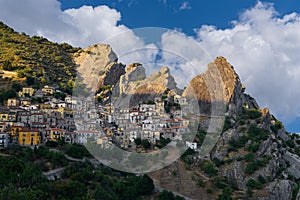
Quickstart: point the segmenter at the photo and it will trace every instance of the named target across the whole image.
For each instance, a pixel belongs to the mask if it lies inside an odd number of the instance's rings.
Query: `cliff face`
[[[154,98],[162,95],[167,88],[171,90],[176,89],[176,83],[170,72],[169,68],[165,67],[161,68],[158,72],[152,74],[147,77],[146,76],[145,68],[140,64],[134,63],[136,64],[129,65],[126,69],[126,73],[120,77],[120,81],[116,85],[114,89],[114,98],[118,100],[114,104],[122,106],[123,104],[132,105],[137,105],[140,101],[153,100]]]
[[[82,80],[84,84],[94,92],[105,85],[114,85],[119,79],[119,77],[125,73],[125,65],[119,63],[116,55],[113,51],[109,45],[100,44],[96,44],[98,45],[91,46],[86,49],[75,57],[75,61],[78,67],[78,74]]]
[[[231,114],[236,114],[240,113],[243,105],[247,104],[251,108],[258,108],[258,106],[254,99],[250,98],[247,94],[244,94],[245,87],[241,82],[232,65],[223,57],[217,57],[212,63],[208,64],[206,72],[195,77],[191,81],[183,93],[183,97],[191,98],[196,97],[198,100],[200,109],[200,113],[209,114],[212,103],[217,103],[225,105],[230,109],[226,110]]]
[[[216,143],[210,153],[206,158],[198,157],[197,153],[183,156],[179,161],[164,169],[151,173],[151,177],[162,187],[179,193],[193,199],[213,199],[229,197],[240,199],[261,199],[265,200],[270,199],[295,199],[300,197],[299,187],[300,169],[300,136],[288,134],[281,123],[266,108],[260,109],[255,100],[251,97],[244,93],[245,89],[234,69],[223,57],[218,57],[213,63],[209,64],[206,72],[194,78],[183,93],[184,96],[188,97],[196,96],[198,100],[201,111],[207,114],[212,103],[212,101],[223,102],[225,106],[225,120],[224,127]],[[200,123],[199,132],[194,141],[201,141],[201,137],[205,136],[205,131]]]

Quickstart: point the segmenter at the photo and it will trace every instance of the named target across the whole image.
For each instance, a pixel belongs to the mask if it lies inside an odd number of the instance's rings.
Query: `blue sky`
[[[74,8],[78,8],[84,5],[96,6],[101,5],[107,5],[121,12],[122,16],[120,23],[125,25],[130,28],[149,27],[162,27],[172,29],[180,29],[185,33],[192,36],[194,33],[193,29],[199,27],[204,24],[213,25],[219,28],[226,28],[231,26],[231,21],[238,19],[240,13],[249,8],[254,6],[257,2],[256,0],[211,0],[207,1],[197,0],[120,0],[59,0],[62,4],[62,9]],[[269,2],[274,3],[274,6],[280,15],[283,15],[291,12],[300,11],[300,3],[296,0],[270,0],[261,2]],[[186,8],[179,8],[186,2]]]
[[[120,41],[112,41],[111,45],[118,55],[119,47],[134,48],[154,47],[141,41],[132,29],[143,27],[161,27],[173,30],[160,38],[163,47],[177,53],[188,52],[198,58],[182,65],[183,66],[191,63],[203,66],[210,62],[204,54],[196,54],[197,50],[193,49],[191,41],[204,48],[212,58],[220,55],[225,57],[235,68],[246,88],[246,92],[255,98],[261,107],[267,107],[278,119],[282,120],[289,131],[300,132],[300,91],[298,87],[300,83],[300,66],[299,62],[300,42],[300,3],[296,0],[271,0],[267,1],[239,0],[212,0],[208,1],[196,0],[84,0],[0,0],[0,20],[20,32],[24,32],[30,35],[39,35],[45,37],[54,42],[67,42],[75,46],[85,47],[105,41],[112,36],[124,33],[129,33]],[[145,61],[156,55],[154,51],[140,55]],[[175,61],[165,59],[167,64]],[[191,72],[191,76],[196,74]]]

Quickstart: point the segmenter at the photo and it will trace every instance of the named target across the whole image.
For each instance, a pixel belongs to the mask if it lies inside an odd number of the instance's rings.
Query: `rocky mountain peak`
[[[231,114],[236,114],[241,111],[243,106],[247,104],[250,107],[254,107],[258,108],[258,106],[254,99],[248,95],[244,93],[246,87],[242,84],[238,75],[235,71],[233,66],[223,57],[219,55],[212,63],[208,64],[207,69],[204,73],[197,76],[193,78],[183,93],[183,96],[190,98],[196,97],[202,110],[202,112],[207,113],[212,102],[219,102],[228,105],[228,112]]]
[[[144,67],[138,63],[133,63],[126,68],[126,73],[120,77],[119,83],[115,86],[114,90],[114,94],[118,99],[120,101],[126,102],[126,97],[130,98],[130,104],[134,105],[140,102],[140,101],[151,100],[158,96],[161,96],[167,88],[171,90],[177,90],[176,85],[177,85],[173,76],[172,76],[168,67],[163,67],[156,72],[153,73],[146,77],[146,72]]]
[[[165,66],[163,67],[158,71],[162,74],[170,74],[170,71],[169,67]]]
[[[139,66],[142,66],[142,64],[138,63],[133,63],[129,65],[126,69],[126,73],[129,72]]]
[[[116,83],[121,75],[125,73],[125,65],[118,63],[117,55],[115,53],[109,45],[101,44],[96,44],[85,49],[75,56],[75,62],[77,65],[78,74],[82,80],[84,84],[94,92],[98,90],[101,87],[105,85],[112,85]]]

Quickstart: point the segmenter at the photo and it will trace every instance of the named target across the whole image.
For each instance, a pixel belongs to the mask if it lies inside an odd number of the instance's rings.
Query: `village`
[[[172,141],[182,141],[182,136],[188,133],[189,120],[182,118],[182,109],[188,106],[187,100],[179,95],[174,96],[172,100],[174,104],[168,105],[169,113],[165,112],[166,104],[166,100],[161,98],[156,98],[152,101],[142,102],[138,105],[121,108],[115,108],[111,103],[104,106],[96,104],[94,99],[74,97],[65,94],[51,86],[44,86],[41,90],[36,90],[31,87],[23,87],[19,93],[17,98],[12,98],[7,100],[6,106],[0,108],[0,147],[4,148],[11,144],[16,144],[33,147],[41,145],[49,141],[63,141],[70,144],[76,143],[85,145],[92,138],[100,148],[108,148],[113,144],[125,149],[135,150],[141,141],[147,141],[149,147],[157,147],[162,139],[165,143]],[[197,143],[186,141],[186,146],[197,150]]]

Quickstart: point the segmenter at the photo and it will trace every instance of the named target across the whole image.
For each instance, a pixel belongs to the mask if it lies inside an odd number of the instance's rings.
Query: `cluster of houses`
[[[152,144],[156,144],[161,137],[173,140],[181,140],[183,134],[188,132],[189,121],[182,118],[181,109],[172,111],[171,113],[165,113],[164,104],[165,101],[160,98],[155,98],[155,101],[151,103],[142,103],[135,107],[121,108],[115,108],[111,105],[103,106],[96,105],[94,99],[82,98],[67,96],[63,100],[55,98],[55,93],[60,92],[49,86],[45,86],[40,90],[36,91],[31,87],[23,87],[19,93],[18,98],[8,99],[5,106],[0,108],[0,147],[6,147],[10,143],[16,143],[22,145],[34,146],[42,144],[48,141],[56,141],[63,140],[68,143],[75,143],[86,144],[89,138],[94,138],[98,145],[107,148],[113,143],[125,148],[129,148],[137,138],[146,139]],[[182,106],[187,106],[186,99],[177,95],[173,99]],[[39,97],[44,98],[44,102],[40,103],[32,100]],[[196,149],[197,143],[186,143],[190,147]]]
[[[74,113],[78,113],[83,112],[88,109],[88,104],[93,102],[85,99],[75,99],[68,95],[64,100],[60,100],[54,97],[54,92],[61,92],[52,87],[46,86],[39,90],[35,91],[35,89],[31,87],[23,87],[21,91],[18,94],[18,98],[7,99],[6,106],[0,108],[0,147],[5,147],[10,143],[14,143],[31,146],[39,145],[50,140],[55,141],[64,140],[68,143],[76,143],[76,128],[74,120]],[[33,98],[38,98],[38,97],[46,99],[43,103],[33,103]]]
[[[104,146],[108,147],[111,142],[125,149],[135,147],[135,139],[147,140],[154,145],[159,142],[161,138],[178,141],[182,141],[182,137],[186,134],[189,134],[188,126],[190,122],[182,117],[182,109],[174,109],[169,113],[165,113],[165,101],[160,98],[155,98],[154,102],[146,102],[135,106],[123,108],[113,108],[111,118],[104,120],[107,115],[100,116],[100,123],[106,135],[98,138],[97,143]],[[188,106],[186,99],[178,95],[177,94],[174,98],[175,103],[180,104],[181,107]],[[194,149],[197,149],[197,143],[191,142],[186,142],[187,146]]]

